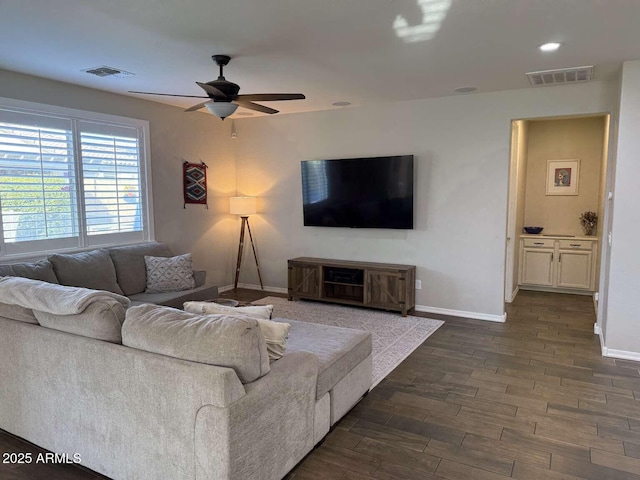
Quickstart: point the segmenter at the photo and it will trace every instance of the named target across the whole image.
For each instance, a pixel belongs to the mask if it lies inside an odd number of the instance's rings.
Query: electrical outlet
[[[415,289],[420,290],[421,288],[421,280],[416,280],[415,283]]]

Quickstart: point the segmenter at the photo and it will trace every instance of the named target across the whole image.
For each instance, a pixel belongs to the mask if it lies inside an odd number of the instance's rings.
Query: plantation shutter
[[[105,242],[94,237],[112,236],[111,241],[128,241],[143,240],[143,191],[141,151],[141,133],[138,128],[81,121],[79,125],[80,149],[83,183],[83,196],[85,207],[85,221],[88,244]]]
[[[8,255],[41,249],[38,245],[46,241],[46,245],[52,248],[64,248],[78,244],[78,223],[76,199],[76,181],[71,120],[52,116],[18,112],[0,109],[0,192],[1,236]]]

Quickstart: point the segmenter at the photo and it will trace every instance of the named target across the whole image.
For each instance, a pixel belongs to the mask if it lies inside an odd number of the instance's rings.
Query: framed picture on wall
[[[546,195],[578,195],[579,173],[580,159],[570,159],[568,160],[547,160],[547,166],[546,189]]]

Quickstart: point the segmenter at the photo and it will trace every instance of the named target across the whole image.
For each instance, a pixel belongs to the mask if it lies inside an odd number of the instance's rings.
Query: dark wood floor
[[[312,452],[287,478],[296,480],[443,479],[576,479],[640,479],[640,363],[601,357],[598,337],[593,334],[594,311],[591,297],[520,291],[515,302],[507,307],[508,318],[505,324],[473,320],[448,318],[444,325],[411,355],[340,422],[323,444]],[[12,468],[0,464],[0,479],[95,479],[94,474],[72,467]],[[1,451],[25,451],[32,447],[6,434],[0,434]],[[261,297],[261,292],[239,291],[239,299],[248,301]]]

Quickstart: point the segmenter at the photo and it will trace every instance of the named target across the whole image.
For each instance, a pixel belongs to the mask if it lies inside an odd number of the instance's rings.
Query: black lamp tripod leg
[[[247,227],[249,234],[251,244],[257,269],[260,285],[262,290],[264,290],[263,282],[262,281],[260,269],[256,252],[254,244],[250,227],[247,217]]]
[[[237,260],[235,276],[234,287],[234,291],[236,291],[238,283],[241,264],[244,246],[245,225],[247,222],[249,217],[242,217],[242,223],[241,227],[239,244]]]
[[[263,291],[264,289],[260,269],[251,231],[248,220],[248,217],[242,216],[242,223],[239,244],[236,268],[234,286],[234,291],[236,291],[239,279],[239,275],[241,266],[243,252],[244,248],[245,226],[249,233],[250,240],[256,265],[261,288]]]

